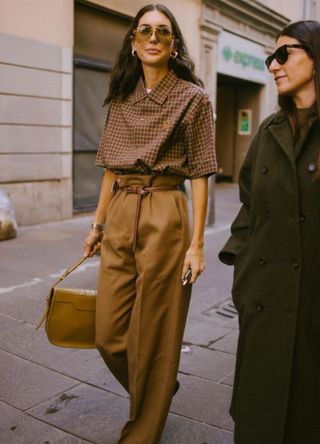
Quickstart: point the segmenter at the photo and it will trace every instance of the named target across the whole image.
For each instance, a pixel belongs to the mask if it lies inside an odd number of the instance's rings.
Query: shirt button
[[[314,172],[316,169],[316,165],[313,163],[312,163],[308,165],[308,171],[310,172]]]
[[[266,263],[266,259],[263,257],[262,256],[259,260],[259,264],[261,265],[265,265]]]
[[[299,267],[299,263],[296,261],[292,263],[291,266],[293,269],[298,269]]]
[[[265,165],[262,169],[262,172],[263,174],[267,174],[269,170],[270,169],[266,166]]]
[[[256,304],[256,311],[258,312],[262,312],[264,308],[265,307],[261,304]]]
[[[270,213],[269,210],[266,210],[265,213],[266,218],[269,218],[270,217]]]

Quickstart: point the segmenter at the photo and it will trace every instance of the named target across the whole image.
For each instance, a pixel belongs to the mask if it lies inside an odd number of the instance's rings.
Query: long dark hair
[[[288,36],[297,39],[301,44],[305,44],[308,48],[307,53],[312,59],[314,63],[314,80],[316,99],[316,108],[319,122],[320,120],[320,23],[313,20],[308,20],[304,21],[300,21],[290,24],[281,31],[277,37],[277,41],[280,36]],[[279,95],[278,100],[279,105],[284,112],[288,115],[293,125],[295,137],[298,137],[300,132],[297,115],[296,107],[292,96],[288,95]],[[316,178],[320,181],[320,153],[319,151],[318,160],[318,164]]]
[[[131,44],[133,32],[138,25],[140,18],[147,12],[156,10],[164,14],[170,20],[175,38],[175,47],[178,53],[176,58],[170,58],[169,63],[169,69],[174,71],[178,77],[203,87],[202,81],[194,74],[194,64],[189,55],[179,26],[175,18],[169,9],[163,5],[159,4],[149,4],[140,9],[134,19],[124,39],[122,47],[116,59],[114,68],[111,74],[111,79],[108,94],[103,105],[109,104],[112,100],[125,100],[133,91],[140,77],[143,73],[141,63],[138,57],[132,56],[132,51]]]

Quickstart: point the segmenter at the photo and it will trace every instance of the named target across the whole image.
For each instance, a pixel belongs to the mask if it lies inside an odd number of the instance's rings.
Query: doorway
[[[73,202],[74,212],[94,210],[98,200],[103,169],[94,165],[96,154],[107,111],[102,105],[107,94],[110,81],[110,75],[116,55],[120,49],[123,39],[129,27],[130,18],[104,10],[103,8],[88,4],[88,2],[77,0],[75,4],[75,29],[74,66],[73,155]]]
[[[258,127],[260,120],[259,112],[260,104],[260,95],[263,85],[231,77],[224,75],[218,74],[217,93],[217,103],[216,112],[217,116],[216,125],[216,147],[219,170],[217,177],[217,181],[224,181],[237,182],[240,169],[252,139]]]

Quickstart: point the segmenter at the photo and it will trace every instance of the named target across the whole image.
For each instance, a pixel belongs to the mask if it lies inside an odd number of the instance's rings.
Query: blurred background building
[[[135,13],[149,1],[139,0],[0,0],[0,188],[8,192],[13,202],[19,225],[26,225],[72,217],[73,213],[92,210],[97,202],[102,169],[94,166],[95,155],[106,111],[102,106],[107,91],[111,68],[123,38]],[[252,137],[262,119],[276,109],[276,94],[274,84],[264,65],[264,58],[272,52],[276,35],[288,22],[308,18],[316,19],[320,17],[319,1],[312,0],[162,0],[174,13],[181,27],[198,72],[211,98],[217,115],[216,130],[216,143],[220,170],[218,180],[235,181]]]

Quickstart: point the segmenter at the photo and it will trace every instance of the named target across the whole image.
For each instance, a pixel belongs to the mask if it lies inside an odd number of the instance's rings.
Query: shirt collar
[[[165,101],[179,78],[176,75],[173,71],[169,71],[166,75],[156,87],[149,93],[147,93],[144,83],[143,79],[141,76],[134,91],[132,94],[131,99],[132,103],[135,103],[147,97],[148,97],[161,106]]]

